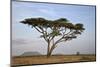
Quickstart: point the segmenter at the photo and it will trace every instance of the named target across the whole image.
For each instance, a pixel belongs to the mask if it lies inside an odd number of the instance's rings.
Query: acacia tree
[[[34,28],[39,32],[41,33],[40,37],[44,39],[47,43],[48,47],[47,48],[47,57],[50,57],[53,51],[57,46],[58,43],[66,41],[69,41],[73,39],[77,38],[77,36],[81,34],[83,31],[84,30],[86,29],[83,28],[83,24],[79,23],[78,24],[74,24],[70,23],[70,21],[65,18],[61,18],[56,20],[47,20],[43,18],[29,18],[25,19],[19,23],[27,24],[33,28]]]

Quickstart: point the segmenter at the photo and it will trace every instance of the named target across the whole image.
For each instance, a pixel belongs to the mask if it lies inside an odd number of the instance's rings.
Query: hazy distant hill
[[[37,52],[25,52],[20,56],[28,56],[39,55],[43,55],[41,53]]]

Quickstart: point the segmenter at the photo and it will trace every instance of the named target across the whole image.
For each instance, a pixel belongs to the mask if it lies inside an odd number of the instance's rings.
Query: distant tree
[[[80,52],[75,53],[78,55],[80,55]]]
[[[58,43],[66,41],[69,41],[73,39],[78,38],[76,37],[84,31],[82,30],[86,30],[83,28],[83,24],[79,23],[78,24],[74,24],[70,23],[70,21],[65,18],[61,18],[56,20],[47,20],[43,18],[29,18],[25,19],[19,23],[27,24],[33,28],[34,28],[39,32],[41,33],[40,37],[43,38],[44,38],[44,39],[47,43],[48,44],[47,51],[47,57],[50,57],[53,51],[57,46]]]

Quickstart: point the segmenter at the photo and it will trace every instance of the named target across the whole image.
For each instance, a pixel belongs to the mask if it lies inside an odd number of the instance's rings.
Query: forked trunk
[[[50,44],[48,44],[48,46],[47,57],[48,59],[50,57],[55,47],[55,45],[52,46],[50,50]]]

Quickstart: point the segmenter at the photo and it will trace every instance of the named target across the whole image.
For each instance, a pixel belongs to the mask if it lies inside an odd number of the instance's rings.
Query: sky
[[[95,22],[95,6],[86,6],[79,5],[59,4],[43,3],[27,2],[19,2],[13,1],[12,4],[12,54],[13,56],[17,56],[23,54],[25,52],[40,52],[42,54],[46,54],[47,50],[47,43],[41,38],[40,37],[40,33],[33,28],[33,29],[27,25],[21,24],[20,21],[24,20],[26,18],[35,18],[42,17],[49,20],[55,20],[61,18],[65,18],[69,20],[71,22],[75,24],[78,23],[82,23],[84,25],[85,31],[81,34],[83,35],[78,36],[78,38],[73,40],[61,43],[58,44],[57,48],[54,49],[53,54],[76,54],[76,52],[80,52],[82,54],[95,54]]]

